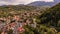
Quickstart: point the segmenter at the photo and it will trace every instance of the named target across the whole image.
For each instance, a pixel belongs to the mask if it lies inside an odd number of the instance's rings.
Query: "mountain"
[[[60,0],[54,0],[54,2],[50,2],[40,1],[36,1],[29,4],[27,5],[34,6],[53,6],[58,3],[60,2]]]

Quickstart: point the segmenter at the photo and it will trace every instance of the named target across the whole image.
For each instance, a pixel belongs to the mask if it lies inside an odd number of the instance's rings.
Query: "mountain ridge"
[[[60,1],[58,0],[54,0],[54,2],[50,2],[40,1],[36,1],[29,4],[27,5],[32,6],[53,6],[59,3],[60,3]]]

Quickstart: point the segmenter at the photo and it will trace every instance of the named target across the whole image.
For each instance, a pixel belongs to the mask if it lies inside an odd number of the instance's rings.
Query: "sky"
[[[28,4],[35,1],[42,1],[49,2],[53,2],[55,0],[0,0],[0,5],[13,5],[24,4]]]

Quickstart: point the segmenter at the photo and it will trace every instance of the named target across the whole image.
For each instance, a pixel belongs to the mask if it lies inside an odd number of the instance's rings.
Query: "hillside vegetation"
[[[54,28],[59,32],[60,32],[60,3],[58,4],[57,5],[52,7],[49,9],[38,18],[40,18],[41,24],[43,24],[49,27],[53,27]]]

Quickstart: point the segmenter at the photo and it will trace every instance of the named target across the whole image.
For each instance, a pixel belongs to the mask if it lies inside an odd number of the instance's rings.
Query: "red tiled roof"
[[[18,27],[17,30],[21,32],[25,31],[22,27]]]
[[[5,34],[3,31],[1,34]]]

